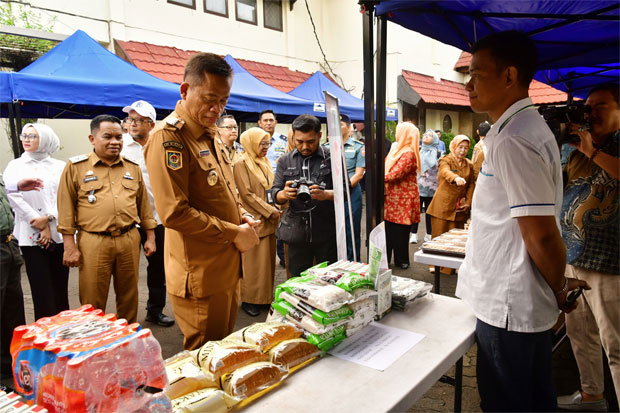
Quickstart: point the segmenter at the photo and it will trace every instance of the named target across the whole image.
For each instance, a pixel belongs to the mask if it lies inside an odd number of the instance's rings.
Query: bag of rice
[[[316,308],[326,312],[336,310],[351,301],[353,297],[349,293],[342,289],[333,285],[325,284],[310,275],[305,277],[295,277],[290,279],[276,287],[275,295],[276,301],[279,300],[279,294],[283,291],[287,292],[301,298],[309,304]]]
[[[292,304],[285,300],[281,300],[272,303],[272,307],[279,313],[284,314],[287,320],[292,321],[295,325],[308,332],[315,334],[323,334],[339,325],[346,323],[349,317],[346,319],[342,319],[335,323],[324,325],[316,321],[292,305]],[[348,311],[352,314],[351,310]]]
[[[284,300],[293,305],[297,309],[323,325],[326,325],[338,322],[353,315],[353,313],[350,308],[345,305],[338,309],[332,311],[326,312],[315,308],[298,297],[297,297],[284,291],[279,294],[280,301]]]
[[[312,334],[308,334],[307,338],[308,342],[318,347],[322,351],[328,351],[334,346],[342,341],[346,338],[346,328],[344,324],[326,333],[319,335]]]

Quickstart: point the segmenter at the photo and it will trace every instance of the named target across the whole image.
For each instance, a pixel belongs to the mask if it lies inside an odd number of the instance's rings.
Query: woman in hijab
[[[438,160],[440,155],[439,148],[439,139],[436,133],[431,129],[427,129],[422,138],[422,145],[420,151],[421,166],[418,178],[418,185],[421,209],[427,211],[437,188],[438,182]],[[430,241],[432,230],[431,218],[429,214],[425,212],[426,233],[423,241]],[[413,223],[411,230],[412,234],[409,243],[418,243],[417,231],[418,233],[418,223]]]
[[[384,215],[386,236],[387,256],[388,264],[391,259],[392,249],[394,253],[394,262],[396,266],[406,270],[409,266],[408,235],[412,224],[420,221],[420,207],[417,180],[416,176],[420,169],[419,134],[418,128],[410,122],[403,122],[397,126],[395,134],[396,142],[392,146],[386,158],[385,167],[385,200]]]
[[[450,143],[450,153],[439,160],[438,186],[434,197],[426,213],[431,215],[432,237],[434,238],[454,228],[463,228],[469,216],[474,188],[474,174],[472,162],[466,158],[470,145],[470,139],[464,135],[456,135]],[[453,270],[442,268],[442,272],[452,274]]]
[[[60,148],[59,138],[49,126],[37,123],[25,125],[20,136],[25,152],[18,158],[9,162],[2,176],[7,183],[16,183],[23,178],[40,178],[45,186],[39,191],[17,192],[8,194],[9,201],[16,214],[15,219],[14,235],[18,241],[24,258],[34,306],[35,320],[42,317],[53,316],[61,311],[69,309],[68,296],[68,280],[69,268],[63,265],[63,238],[57,231],[57,189],[65,163],[50,156]]]
[[[253,127],[241,134],[240,142],[245,151],[235,163],[233,170],[236,183],[244,208],[257,219],[262,222],[255,228],[260,240],[260,244],[244,254],[243,264],[245,268],[244,277],[241,283],[241,291],[242,309],[251,316],[259,316],[261,306],[268,307],[273,298],[275,267],[276,245],[275,230],[281,213],[267,197],[267,192],[273,184],[274,174],[270,163],[266,156],[270,143],[270,135],[261,128]]]

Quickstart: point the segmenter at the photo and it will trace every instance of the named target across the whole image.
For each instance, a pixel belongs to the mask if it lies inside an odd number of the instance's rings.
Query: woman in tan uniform
[[[470,139],[464,135],[456,135],[450,143],[450,153],[439,160],[438,185],[436,192],[427,210],[427,214],[431,215],[432,239],[454,228],[463,228],[469,216],[475,183],[473,165],[471,161],[465,157],[470,147]],[[453,273],[453,270],[442,268],[442,273]]]
[[[269,161],[266,156],[270,143],[270,135],[261,128],[254,127],[249,129],[242,134],[240,140],[245,151],[235,163],[233,170],[236,183],[244,208],[257,219],[262,222],[255,228],[260,240],[259,245],[244,253],[243,264],[245,268],[244,277],[241,283],[241,293],[242,309],[251,316],[259,316],[261,305],[268,305],[272,302],[275,270],[276,243],[275,232],[280,213],[276,207],[267,202],[266,191],[272,187],[274,177],[273,170]]]

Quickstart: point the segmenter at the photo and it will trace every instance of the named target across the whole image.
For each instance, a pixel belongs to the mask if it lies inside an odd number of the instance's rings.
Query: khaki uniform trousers
[[[220,340],[233,332],[239,305],[240,289],[240,283],[236,282],[235,287],[210,296],[198,298],[193,296],[181,297],[172,294],[168,294],[174,312],[175,318],[184,336],[184,350],[196,350],[208,341]]]
[[[140,244],[140,236],[136,227],[126,233],[119,236],[110,236],[94,234],[83,231],[79,231],[77,235],[77,242],[81,255],[81,261],[79,269],[79,296],[81,304],[90,304],[105,311],[108,296],[110,281],[113,275],[114,281],[114,289],[116,296],[116,313],[119,318],[124,318],[130,323],[136,322],[138,306],[138,287]]]
[[[592,290],[584,290],[583,294],[578,300],[578,307],[570,313],[566,314],[566,320],[567,332],[579,370],[582,391],[592,395],[604,393],[603,358],[601,348],[601,343],[606,353],[613,381],[616,395],[620,403],[620,276],[602,273],[568,265],[566,269],[566,276],[586,281],[590,286]]]

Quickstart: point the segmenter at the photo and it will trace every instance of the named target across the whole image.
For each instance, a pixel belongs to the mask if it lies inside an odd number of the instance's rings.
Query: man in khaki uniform
[[[157,224],[153,217],[139,165],[121,156],[122,142],[122,131],[119,118],[108,115],[100,115],[91,120],[89,140],[95,148],[92,153],[71,158],[64,169],[58,189],[58,231],[63,234],[64,250],[63,263],[70,267],[79,267],[79,294],[81,304],[90,304],[105,311],[111,276],[114,275],[114,288],[116,295],[116,310],[119,318],[124,318],[131,324],[137,319],[140,239],[136,223],[147,231],[147,240],[144,246],[145,254],[149,257],[155,250],[154,228]],[[73,239],[77,229],[77,245]]]
[[[165,240],[165,268],[167,289],[176,319],[185,337],[184,349],[195,349],[207,341],[220,339],[232,332],[238,308],[239,294],[239,280],[242,275],[241,254],[258,244],[258,237],[254,229],[258,223],[241,206],[226,148],[217,135],[216,122],[227,103],[232,82],[232,68],[221,58],[215,54],[199,53],[189,59],[185,68],[184,80],[180,87],[181,101],[177,102],[174,112],[155,128],[145,148],[145,157],[157,210],[166,229]]]

